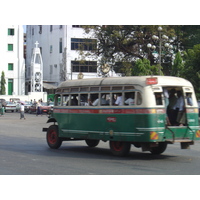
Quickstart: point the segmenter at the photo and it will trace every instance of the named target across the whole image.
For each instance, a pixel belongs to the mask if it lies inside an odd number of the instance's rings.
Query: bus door
[[[153,89],[154,91],[155,102],[156,108],[156,113],[155,122],[159,132],[160,130],[163,134],[163,129],[165,128],[166,118],[166,106],[165,106],[166,104],[163,92],[162,87],[157,87]]]
[[[183,87],[184,100],[185,108],[185,125],[190,126],[197,126],[198,124],[198,112],[197,103],[195,106],[196,100],[196,98],[194,93],[191,88],[187,87]]]

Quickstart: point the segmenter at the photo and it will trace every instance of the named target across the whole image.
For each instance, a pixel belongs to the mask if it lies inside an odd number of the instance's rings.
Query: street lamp
[[[173,48],[173,46],[168,43],[171,41],[167,42],[166,41],[170,40],[169,39],[169,37],[165,35],[161,35],[162,29],[162,27],[158,27],[159,36],[153,35],[152,38],[154,42],[159,41],[159,46],[158,44],[159,50],[158,56],[159,60],[159,73],[161,76],[161,66],[162,50],[162,44],[163,46],[163,47],[169,50]],[[148,43],[147,46],[148,49],[154,51],[155,51],[156,47],[157,46],[150,44],[152,43]],[[164,43],[165,41],[166,43]]]

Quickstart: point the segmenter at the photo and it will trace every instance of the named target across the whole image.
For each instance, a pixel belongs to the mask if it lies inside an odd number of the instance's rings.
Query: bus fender
[[[49,118],[51,119],[48,119],[47,123],[54,122],[54,123],[57,122],[54,118]]]

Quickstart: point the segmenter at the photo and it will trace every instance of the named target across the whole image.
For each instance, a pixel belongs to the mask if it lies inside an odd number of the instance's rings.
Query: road
[[[96,148],[89,148],[84,141],[63,142],[62,146],[56,150],[51,149],[47,146],[46,139],[46,134],[42,130],[43,127],[48,127],[46,115],[42,116],[36,116],[33,114],[26,114],[26,120],[19,119],[19,113],[6,113],[5,115],[0,117],[0,175],[200,175],[200,142],[196,142],[195,145],[192,145],[190,150],[180,150],[180,144],[169,145],[166,151],[161,155],[152,155],[148,152],[144,152],[132,146],[129,156],[121,158],[112,155],[109,149],[109,143],[101,142]]]

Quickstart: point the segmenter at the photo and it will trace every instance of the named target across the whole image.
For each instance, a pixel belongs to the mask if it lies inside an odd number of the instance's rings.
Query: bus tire
[[[85,141],[88,146],[91,147],[95,147],[99,144],[99,140],[95,140],[87,139]]]
[[[114,141],[110,141],[110,149],[113,155],[118,156],[126,156],[130,151],[131,143],[127,142]]]
[[[48,129],[47,131],[46,138],[48,146],[53,149],[57,149],[61,146],[62,142],[61,138],[59,138],[58,133],[58,126],[56,125],[51,125]]]
[[[157,155],[161,154],[165,151],[167,147],[167,143],[165,142],[160,142],[157,147],[152,147],[152,149],[150,151],[152,154]]]

